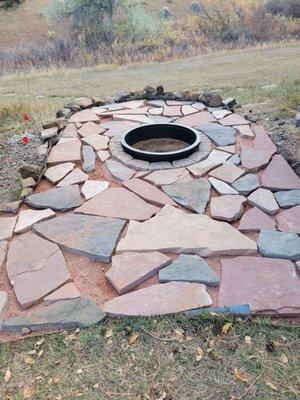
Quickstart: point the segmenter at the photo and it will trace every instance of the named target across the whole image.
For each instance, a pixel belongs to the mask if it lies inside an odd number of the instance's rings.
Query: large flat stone
[[[113,120],[116,121],[130,121],[138,123],[147,124],[151,124],[152,122],[152,120],[148,117],[144,115],[130,115],[114,114],[113,116]]]
[[[81,141],[78,139],[65,139],[64,138],[65,142],[57,143],[51,150],[47,160],[47,164],[53,164],[64,163],[68,162],[77,163],[81,161]]]
[[[1,324],[7,309],[8,303],[8,297],[6,292],[2,291],[0,291],[0,327],[1,329]]]
[[[76,168],[70,172],[66,177],[57,184],[57,187],[66,187],[72,185],[76,185],[81,184],[88,180],[89,176],[89,175],[85,173],[81,170],[78,168]]]
[[[82,146],[83,166],[83,171],[86,173],[90,173],[94,171],[95,169],[96,160],[96,156],[94,151],[92,147],[88,145],[84,145],[85,146]]]
[[[159,282],[164,283],[174,281],[197,283],[202,283],[209,286],[219,286],[220,279],[219,278],[205,261],[201,257],[194,255],[180,255],[173,263],[164,268],[159,271]]]
[[[107,130],[98,125],[93,122],[86,122],[88,123],[84,123],[80,129],[79,128],[78,132],[81,137],[86,137],[98,134],[99,135],[105,132]]]
[[[204,179],[195,179],[190,181],[177,183],[164,186],[162,186],[162,190],[177,203],[192,211],[199,213],[204,213],[208,202],[210,198],[210,192],[211,186],[208,180],[203,178]]]
[[[17,219],[17,217],[3,217],[1,218],[0,219],[0,241],[6,240],[10,240],[12,238],[14,229]]]
[[[110,188],[99,194],[74,211],[77,213],[102,216],[107,217],[141,221],[148,219],[157,213],[160,209],[153,205],[147,203],[135,194],[124,188]]]
[[[96,134],[84,138],[83,137],[82,142],[93,147],[96,151],[109,149],[108,148],[109,140],[110,139],[106,136]]]
[[[210,205],[210,209],[211,217],[219,220],[231,222],[239,219],[243,213],[244,209],[244,204],[248,201],[244,196],[236,195],[223,195],[225,196],[216,197],[211,200]]]
[[[300,190],[291,190],[289,191],[281,191],[274,193],[274,196],[277,202],[281,208],[289,208],[300,204]]]
[[[104,319],[105,315],[99,308],[94,300],[87,298],[80,298],[77,299],[61,301],[43,308],[42,310],[29,312],[16,317],[12,317],[6,320],[2,325],[2,331],[7,332],[19,332],[26,328],[30,329],[30,331],[40,331],[58,329],[66,329],[85,328],[94,325]]]
[[[223,146],[234,145],[236,141],[235,134],[236,136],[236,130],[230,127],[223,126],[219,124],[213,123],[209,123],[205,124],[201,124],[196,127],[199,130],[209,137],[216,146]]]
[[[61,164],[51,167],[47,169],[44,175],[45,178],[53,184],[55,185],[57,183],[61,180],[69,173],[75,168],[75,164],[70,162],[62,164]]]
[[[197,163],[187,167],[187,168],[194,176],[198,177],[202,177],[215,168],[222,165],[230,156],[230,154],[229,153],[217,150],[212,150],[208,157],[203,161],[201,161]]]
[[[282,212],[276,216],[276,220],[278,227],[279,230],[285,232],[290,232],[300,234],[300,205],[289,209]]]
[[[124,131],[125,130],[131,127],[138,126],[139,126],[139,123],[134,122],[130,121],[109,121],[111,122],[104,123],[100,125],[102,127],[106,129],[109,129],[105,132],[105,136],[109,137],[110,138],[115,137],[121,135]]]
[[[282,155],[274,155],[270,163],[264,172],[262,178],[262,187],[269,189],[273,191],[288,190],[300,190],[300,179],[293,170],[288,164]]]
[[[173,200],[160,190],[154,186],[140,179],[134,178],[123,182],[123,186],[129,190],[136,194],[146,201],[155,205],[162,206],[167,204],[176,206],[176,204]]]
[[[130,252],[114,256],[112,259],[112,266],[106,274],[107,278],[119,294],[123,294],[134,288],[154,275],[162,268],[171,263],[171,258],[159,252],[139,253]]]
[[[86,200],[88,200],[103,192],[104,190],[108,189],[109,185],[109,182],[105,181],[95,181],[87,180],[82,187],[81,192],[84,196]]]
[[[121,220],[91,216],[77,215],[65,215],[54,220],[50,220],[36,225],[33,227],[34,232],[46,239],[56,243],[63,249],[74,253],[104,262],[109,262],[111,255],[114,250],[119,235],[124,226],[125,222]]]
[[[233,127],[239,132],[241,138],[249,138],[251,139],[255,137],[255,136],[249,125],[238,125]]]
[[[135,171],[127,167],[123,164],[119,162],[112,159],[110,159],[106,161],[106,165],[109,171],[113,176],[121,181],[124,181],[129,179],[132,178],[135,173]]]
[[[117,253],[129,251],[137,251],[141,252],[150,251],[169,251],[177,253],[190,253],[205,257],[223,255],[238,255],[251,254],[256,252],[256,243],[252,240],[242,234],[228,223],[216,221],[205,215],[193,214],[188,214],[171,206],[165,206],[161,212],[146,222],[140,223],[133,221],[130,222],[126,236],[122,238],[117,248]]]
[[[246,174],[244,170],[229,162],[225,162],[224,164],[217,168],[211,171],[210,171],[209,175],[225,182],[231,184],[234,182],[243,175]]]
[[[107,315],[124,317],[125,316],[143,316],[162,315],[181,312],[197,308],[211,305],[212,302],[208,294],[204,285],[196,283],[176,282],[171,282],[169,283],[155,285],[132,292],[113,299],[104,305],[104,311],[109,314]]]
[[[0,244],[0,271],[1,273],[1,268],[4,264],[6,260],[6,255],[8,246],[8,242],[6,241],[1,241]]]
[[[259,188],[251,194],[248,198],[248,202],[252,205],[257,207],[263,211],[269,214],[275,214],[279,211],[279,207],[271,191],[267,190],[268,189]]]
[[[239,192],[231,187],[231,186],[224,182],[215,178],[211,177],[210,179],[209,177],[209,181],[218,194],[223,195],[238,195],[239,193]]]
[[[78,122],[82,123],[91,122],[99,122],[100,120],[99,116],[95,114],[92,110],[89,109],[85,109],[85,110],[80,111],[72,115],[69,120],[69,123],[74,122],[74,123]]]
[[[210,112],[206,111],[201,111],[194,114],[188,115],[177,119],[175,123],[181,125],[192,127],[195,127],[201,124],[213,122],[217,122],[217,121]]]
[[[265,257],[285,259],[296,261],[300,259],[300,237],[296,234],[292,233],[280,232],[272,230],[261,230],[258,241],[258,248],[260,253]]]
[[[238,114],[233,113],[219,120],[219,123],[226,126],[245,125],[250,124],[250,121],[246,120],[245,118]]]
[[[166,106],[164,107],[163,116],[170,117],[182,117],[181,106]],[[198,111],[196,110],[195,110],[196,112]]]
[[[18,220],[14,230],[15,233],[22,233],[27,231],[30,230],[32,226],[36,223],[44,221],[55,217],[56,215],[50,208],[43,210],[24,210],[19,213]]]
[[[80,293],[73,282],[70,282],[50,294],[44,298],[44,304],[46,305],[50,305],[56,302],[64,300],[69,300],[76,299],[81,297]]]
[[[16,296],[20,304],[24,308],[28,308],[41,299],[65,283],[70,279],[70,275],[59,247],[55,244],[43,239],[33,233],[29,232],[14,238],[9,247],[6,266],[8,278],[13,286]]]
[[[144,179],[145,180],[155,185],[159,186],[172,184],[172,183],[184,181],[190,178],[190,176],[188,172],[185,168],[176,168],[178,169],[163,170],[155,171],[147,175]]]
[[[238,304],[249,304],[252,313],[265,313],[273,315],[279,314],[288,315],[298,314],[300,310],[300,281],[296,275],[294,265],[289,261],[256,257],[237,257],[237,258],[222,260],[222,276],[218,304],[220,306],[230,306]]]
[[[258,232],[263,229],[269,229],[274,230],[276,229],[275,222],[266,214],[258,208],[254,207],[249,210],[245,212],[240,221],[239,230],[243,232]]]
[[[68,123],[64,130],[62,131],[61,136],[63,138],[78,138],[77,128],[75,123]]]
[[[232,185],[233,188],[237,190],[240,194],[244,195],[248,195],[259,187],[259,182],[258,177],[254,174],[248,173],[235,181]]]

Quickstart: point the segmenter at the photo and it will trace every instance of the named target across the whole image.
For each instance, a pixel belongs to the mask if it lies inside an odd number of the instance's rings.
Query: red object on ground
[[[21,142],[27,144],[29,143],[29,138],[25,136],[21,138]]]
[[[29,114],[24,114],[23,117],[22,122],[25,122],[30,120],[30,118]]]

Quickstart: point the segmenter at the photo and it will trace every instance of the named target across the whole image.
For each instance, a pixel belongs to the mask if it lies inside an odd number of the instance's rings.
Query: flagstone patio
[[[193,315],[208,311],[295,317],[300,316],[300,282],[296,263],[300,258],[300,179],[276,149],[263,127],[253,124],[243,116],[222,107],[208,108],[200,102],[152,100],[138,100],[92,107],[73,113],[49,155],[44,176],[32,195],[27,197],[17,216],[6,215],[0,216],[0,325],[4,335],[8,332],[23,332],[84,327],[97,323],[107,316],[143,316],[183,312]],[[134,159],[125,153],[119,141],[121,133],[130,127],[164,121],[194,127],[200,132],[202,140],[198,151],[186,159],[171,162],[151,163]]]

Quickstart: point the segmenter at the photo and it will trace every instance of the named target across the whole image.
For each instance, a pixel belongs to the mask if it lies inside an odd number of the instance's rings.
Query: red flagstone
[[[164,107],[163,116],[172,117],[178,117],[182,116],[181,110],[181,106],[166,106]]]
[[[123,186],[136,194],[148,202],[159,206],[163,206],[167,204],[177,206],[177,204],[163,192],[156,187],[140,179],[134,178],[123,182]]]
[[[203,124],[201,123],[217,122],[217,121],[210,112],[206,111],[202,111],[177,119],[175,122],[176,124],[185,125],[192,127],[196,127],[198,125]]]
[[[219,120],[219,123],[223,125],[230,126],[241,125],[245,125],[250,124],[250,121],[246,120],[245,118],[238,114],[232,113],[232,114],[226,117]]]
[[[101,134],[105,132],[106,130],[93,122],[88,122],[84,124],[83,124],[81,128],[78,131],[81,137],[86,137],[97,134]]]
[[[81,141],[78,139],[70,139],[70,141],[62,142],[56,144],[52,149],[48,157],[47,164],[56,164],[60,163],[71,162],[76,163],[81,161]]]
[[[196,108],[191,105],[183,105],[181,109],[182,113],[184,116],[196,113],[199,111]]]
[[[261,181],[263,187],[269,189],[273,191],[287,190],[300,189],[300,179],[286,161],[282,155],[275,155],[272,159],[270,163],[264,172]]]
[[[240,134],[241,138],[254,138],[255,136],[249,125],[236,125],[238,126],[233,126],[234,129],[238,130],[239,134]]]
[[[189,179],[192,179],[189,174],[187,170],[184,168],[179,168],[177,169],[163,170],[155,171],[147,175],[143,179],[151,183],[159,186],[171,184],[177,182],[185,181]]]
[[[69,120],[69,123],[74,122],[78,122],[82,123],[87,122],[96,122],[100,121],[100,118],[94,112],[89,109],[85,109],[85,110],[80,111],[72,115]]]
[[[47,169],[44,175],[45,178],[53,184],[57,183],[73,170],[76,164],[72,163],[68,162],[68,163],[61,164],[51,167]]]
[[[72,283],[68,283],[52,293],[45,297],[44,300],[45,305],[49,305],[54,303],[58,301],[75,299],[81,297],[80,293],[76,287],[74,283],[70,282]]]
[[[139,123],[131,121],[111,121],[111,124],[107,123],[108,124],[103,124],[103,126],[108,126],[108,130],[105,132],[105,136],[112,138],[113,137],[121,135],[125,130],[131,127],[137,126],[141,125]]]
[[[12,237],[17,218],[16,216],[12,217],[1,217],[0,220],[0,241],[5,240],[10,240]]]
[[[80,184],[88,180],[89,176],[89,175],[85,173],[78,168],[77,168],[72,171],[61,181],[57,184],[57,187],[69,186],[70,185]]]
[[[211,217],[215,219],[231,222],[231,221],[235,221],[240,218],[244,210],[244,203],[248,200],[244,196],[236,195],[223,195],[225,196],[216,197],[211,199],[210,206]]]
[[[160,108],[156,107],[152,107],[154,108],[150,108],[148,112],[151,115],[162,115],[164,108],[162,107]]]
[[[104,150],[108,149],[109,138],[105,136],[101,136],[101,135],[96,134],[84,138],[83,137],[82,142],[91,146],[97,151],[100,150]]]
[[[260,257],[238,257],[221,261],[222,269],[222,274],[218,304],[220,306],[230,306],[238,304],[249,304],[252,313],[261,313],[291,315],[300,313],[300,281],[296,275],[294,264],[287,260],[271,259]]]
[[[230,184],[231,183],[232,183],[246,173],[246,172],[232,163],[226,161],[223,165],[209,172],[209,175],[216,178],[226,182]]]
[[[6,241],[1,241],[0,244],[0,268],[3,266],[6,260],[6,255],[8,246],[8,242]],[[0,270],[1,273],[1,269]]]
[[[258,189],[251,193],[249,197],[248,196],[248,201],[250,204],[259,208],[265,212],[271,214],[275,214],[279,211],[279,207],[271,191],[262,188],[258,188]]]
[[[286,232],[290,232],[300,234],[300,205],[298,205],[280,213],[280,214],[276,216],[276,221],[278,225],[278,229],[281,231]]]
[[[262,229],[269,229],[274,230],[276,229],[275,222],[266,214],[258,208],[254,207],[249,210],[245,212],[240,221],[239,230],[243,232],[258,232]]]
[[[153,123],[153,121],[148,117],[144,115],[130,115],[114,114],[113,116],[113,120],[118,121],[129,121],[138,123],[147,124]]]

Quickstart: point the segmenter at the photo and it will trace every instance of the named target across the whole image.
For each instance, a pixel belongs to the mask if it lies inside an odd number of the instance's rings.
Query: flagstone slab
[[[97,181],[87,180],[84,184],[81,189],[81,192],[84,196],[86,200],[88,200],[92,198],[106,190],[109,186],[109,182],[107,181]]]
[[[260,169],[265,167],[269,162],[271,158],[276,152],[276,147],[271,140],[264,128],[260,126],[254,125],[250,125],[255,134],[255,137],[250,145],[241,144],[241,158],[242,166],[250,172],[256,172]]]
[[[112,176],[113,176],[121,181],[124,181],[129,179],[133,177],[135,173],[136,172],[132,169],[127,167],[123,164],[117,161],[112,159],[108,159],[106,162],[106,165],[108,169]]]
[[[0,244],[0,270],[1,272],[1,268],[4,264],[6,260],[6,256],[8,247],[8,242],[6,241],[1,241]]]
[[[152,101],[147,101],[147,104],[152,106],[155,107],[159,108],[164,107],[166,106],[166,102],[163,100],[150,100]]]
[[[104,162],[108,159],[110,158],[110,152],[105,150],[99,150],[97,153],[98,156],[101,161]]]
[[[251,139],[255,137],[255,136],[250,126],[248,125],[237,125],[232,127],[237,130],[241,138],[249,138]]]
[[[230,157],[229,153],[217,150],[212,150],[209,155],[206,159],[197,163],[187,167],[188,170],[196,177],[202,177],[215,168],[221,165]]]
[[[285,232],[290,232],[300,234],[300,205],[289,209],[282,212],[276,216],[276,220],[278,227],[279,230]]]
[[[158,115],[159,116],[163,114],[164,109],[163,107],[159,108],[155,107],[153,107],[148,110],[148,114],[152,115],[150,116],[154,115]]]
[[[223,125],[230,126],[241,125],[245,125],[250,124],[250,121],[245,119],[245,118],[238,114],[234,113],[233,113],[221,119],[219,119],[219,123]]]
[[[219,286],[220,280],[218,276],[214,272],[204,259],[198,256],[194,255],[179,255],[179,257],[172,263],[159,271],[159,282],[164,283],[174,281],[181,282],[202,283],[208,286]]]
[[[202,132],[211,139],[213,143],[217,146],[223,146],[234,145],[236,141],[235,134],[236,136],[236,130],[230,127],[223,126],[219,124],[213,123],[205,123],[207,124],[203,124],[197,125],[196,129],[200,130]]]
[[[163,116],[170,117],[181,117],[182,115],[181,110],[181,106],[166,106],[164,107]]]
[[[60,301],[46,307],[41,310],[24,313],[19,316],[8,318],[2,325],[2,331],[7,332],[21,332],[24,328],[28,328],[31,331],[38,331],[62,329],[86,328],[94,325],[104,319],[106,315],[101,311],[94,300],[87,298],[79,298],[70,300]]]
[[[219,220],[226,221],[230,222],[238,220],[242,215],[244,211],[244,205],[247,201],[246,197],[239,195],[223,195],[225,196],[216,197],[211,200],[210,205],[210,209],[211,217]]]
[[[117,112],[115,111],[108,111],[104,114],[111,116],[115,114],[122,115],[147,115],[148,113],[149,107],[142,107],[140,108],[135,108],[118,110]]]
[[[258,248],[260,253],[265,257],[285,259],[296,261],[300,260],[300,237],[294,233],[280,232],[272,230],[261,230],[258,241]]]
[[[57,143],[51,150],[47,160],[47,164],[53,164],[64,163],[68,162],[77,163],[81,161],[81,141],[78,139],[72,139],[66,138],[67,141]]]
[[[48,139],[57,135],[58,133],[58,127],[56,126],[50,128],[42,130],[41,133],[41,139],[44,140]]]
[[[55,244],[43,239],[31,232],[28,232],[14,238],[11,243],[8,251],[6,267],[8,277],[14,289],[18,301],[23,308],[28,308],[41,299],[65,283],[71,278],[64,259],[59,247]],[[48,222],[54,221],[50,219]]]
[[[143,124],[148,124],[152,123],[152,119],[147,116],[143,115],[130,115],[114,114],[113,116],[113,120],[116,121],[130,121]]]
[[[88,180],[89,176],[89,175],[85,173],[78,168],[76,168],[70,172],[66,177],[57,184],[57,187],[67,187],[67,186],[80,184]]]
[[[79,128],[78,132],[81,137],[86,137],[98,134],[99,136],[107,130],[98,125],[93,122],[86,122],[88,123],[84,123],[80,129]]]
[[[258,208],[254,207],[249,210],[245,212],[240,221],[239,230],[242,232],[258,232],[263,229],[267,229],[276,230],[276,226],[274,221],[266,214]]]
[[[273,191],[288,190],[300,190],[300,179],[286,161],[282,155],[274,155],[271,161],[266,169],[263,174],[261,182],[262,182],[262,187],[269,189]]]
[[[106,136],[96,134],[86,137],[82,138],[82,142],[93,147],[96,151],[100,150],[104,150],[108,149],[109,140],[110,139]]]
[[[1,324],[2,322],[7,309],[8,303],[8,297],[6,292],[2,291],[0,291],[0,327],[1,329]]]
[[[124,220],[82,215],[67,215],[59,217],[55,220],[50,220],[38,224],[34,226],[33,231],[44,238],[58,244],[61,249],[97,260],[104,262],[109,262],[119,236],[125,224]]]
[[[50,208],[55,211],[68,211],[76,207],[79,207],[82,203],[79,189],[78,185],[72,185],[68,186],[55,188],[29,196],[25,199],[25,203],[35,208],[40,209],[45,209]]]
[[[244,195],[248,195],[259,187],[259,181],[257,175],[250,173],[248,173],[235,181],[232,185],[233,188],[237,190],[240,194]]]
[[[70,172],[75,168],[75,164],[70,162],[66,162],[68,163],[61,164],[48,168],[45,173],[44,176],[48,181],[55,185],[57,183],[61,180]]]
[[[68,123],[67,125],[62,132],[61,135],[62,138],[78,138],[77,128],[75,123]]]
[[[0,220],[0,241],[9,240],[12,238],[15,225],[17,221],[17,217],[1,217]]]
[[[196,108],[191,105],[183,105],[181,109],[182,113],[184,116],[196,113],[199,111]]]
[[[216,148],[216,150],[227,152],[231,154],[235,154],[236,152],[236,150],[235,145],[231,145],[233,146],[221,146]]]
[[[133,220],[142,221],[150,218],[157,213],[160,209],[157,207],[147,203],[139,197],[130,191],[124,188],[109,188],[102,193],[96,196],[75,210],[75,213],[79,213],[91,215],[95,215],[114,218],[119,218],[129,220]]]
[[[231,114],[232,114],[232,112],[228,110],[224,109],[218,109],[220,110],[216,110],[212,111],[212,115],[217,119],[222,119]]]
[[[200,111],[205,110],[208,108],[201,102],[195,102],[197,103],[193,103],[192,106],[198,110]]]
[[[84,172],[86,173],[90,173],[94,171],[95,170],[96,156],[94,150],[91,146],[85,145],[81,147],[82,148],[83,166],[82,167]]]
[[[162,186],[162,190],[171,198],[177,203],[190,210],[201,214],[204,213],[208,202],[210,198],[210,192],[211,186],[208,180],[204,178],[200,178],[185,182],[180,182],[173,184]]]
[[[131,127],[137,126],[141,125],[139,123],[132,121],[111,121],[109,122],[100,124],[100,126],[106,129],[109,129],[105,132],[105,136],[109,137],[110,138],[115,137],[120,135],[127,129]]]
[[[159,270],[172,262],[171,258],[159,252],[141,253],[130,252],[117,255],[112,257],[112,266],[106,274],[106,277],[119,294],[123,294],[134,288],[156,274]]]
[[[153,123],[172,123],[174,119],[173,118],[157,115],[151,115],[152,124]]]
[[[212,122],[217,122],[217,121],[210,112],[206,111],[200,111],[200,112],[182,117],[176,120],[176,124],[183,125],[191,127],[195,127],[201,124]]]
[[[252,192],[248,199],[249,204],[250,204],[257,207],[263,211],[269,214],[275,214],[279,211],[279,207],[271,191],[270,191],[266,189],[260,188],[253,192]]]
[[[104,311],[110,316],[122,317],[131,316],[146,316],[163,315],[182,312],[192,309],[211,305],[212,301],[206,290],[205,285],[197,283],[177,282],[168,282],[170,283],[153,285],[130,293],[125,294],[107,302],[104,306]]]
[[[99,122],[100,120],[99,116],[96,113],[89,109],[85,109],[85,110],[80,111],[72,115],[69,120],[69,123],[74,122],[86,123],[87,122]]]
[[[163,170],[155,171],[147,175],[144,179],[145,180],[153,184],[158,186],[167,185],[177,182],[184,181],[190,178],[190,176],[188,172],[185,168],[176,168],[178,169]]]
[[[222,181],[212,177],[208,179],[210,183],[219,195],[238,195],[239,193],[239,192],[226,183]]]
[[[209,172],[209,175],[225,182],[231,184],[235,182],[240,177],[245,174],[244,170],[229,162],[225,162],[224,164],[217,168]]]
[[[141,252],[150,251],[155,251],[197,254],[204,257],[223,255],[239,255],[256,253],[257,248],[255,242],[244,235],[227,223],[214,220],[203,214],[189,214],[184,211],[167,205],[154,217],[142,223],[130,221],[126,235],[121,240],[117,248],[117,253],[132,251],[137,251]]]
[[[143,100],[132,100],[120,103],[119,102],[120,107],[122,104],[123,108],[125,108],[134,109],[142,107],[145,105],[146,100],[142,99]]]
[[[281,208],[289,208],[300,204],[300,190],[291,190],[289,191],[281,191],[274,193],[274,196],[277,202]]]
[[[36,223],[40,222],[56,217],[56,213],[49,208],[48,209],[42,210],[24,210],[19,213],[18,220],[14,230],[15,233],[22,233],[27,231],[30,230],[32,226]]]
[[[237,154],[232,156],[228,159],[228,162],[232,163],[236,165],[240,165],[241,164],[241,160],[239,155]]]
[[[137,195],[146,201],[155,205],[162,206],[167,204],[171,205],[176,206],[176,203],[168,196],[163,192],[153,185],[140,179],[134,178],[123,182],[123,186]]]
[[[222,270],[222,276],[218,304],[220,306],[231,306],[237,304],[249,304],[252,313],[265,313],[273,315],[279,314],[284,315],[291,315],[300,313],[300,282],[295,273],[294,265],[289,261],[277,259],[270,259],[258,257],[238,257],[231,259],[221,260]]]
[[[81,295],[74,283],[70,282],[55,291],[44,298],[44,304],[46,305],[50,305],[56,302],[64,300],[68,300],[77,299],[81,297]]]

